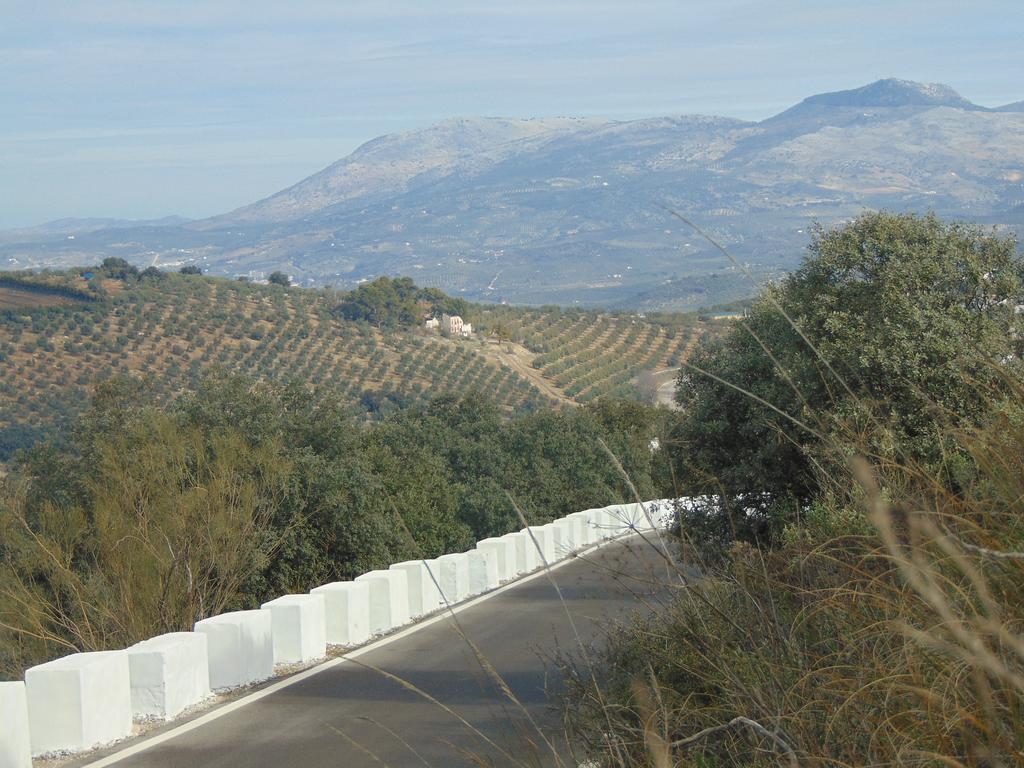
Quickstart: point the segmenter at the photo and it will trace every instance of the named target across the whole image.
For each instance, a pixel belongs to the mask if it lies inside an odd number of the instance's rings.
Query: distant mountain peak
[[[923,83],[893,78],[879,80],[858,88],[815,95],[803,100],[802,105],[817,105],[837,107],[900,107],[923,106],[947,106],[968,109],[978,109],[979,107],[963,97],[948,85],[937,83]]]
[[[1013,103],[1004,105],[994,109],[993,111],[1000,112],[1024,112],[1024,101],[1019,101]]]

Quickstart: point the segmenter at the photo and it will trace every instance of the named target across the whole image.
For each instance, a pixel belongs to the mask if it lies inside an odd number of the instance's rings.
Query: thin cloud
[[[296,4],[247,0],[107,0],[95,3],[46,0],[8,5],[0,32],[0,154],[3,158],[1,227],[64,216],[68,178],[92,179],[87,203],[104,207],[98,214],[138,217],[158,188],[166,209],[213,214],[246,201],[237,197],[282,177],[281,163],[294,163],[289,183],[380,134],[419,127],[452,115],[590,115],[624,119],[662,114],[707,113],[750,119],[764,118],[813,93],[860,85],[886,75],[946,82],[982,103],[996,105],[1024,98],[1017,73],[1024,70],[1024,19],[1017,0],[981,0],[969,4],[947,0],[861,0],[856,3],[822,3],[818,0],[731,0],[623,2],[619,0],[492,2],[478,0],[357,3],[317,0]],[[218,153],[230,154],[230,167],[219,167],[216,185],[203,175],[202,162],[216,166]],[[169,172],[176,152],[188,169]]]

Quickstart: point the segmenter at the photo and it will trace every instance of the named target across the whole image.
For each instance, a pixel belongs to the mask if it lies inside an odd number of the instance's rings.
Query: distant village
[[[473,334],[472,324],[464,321],[459,315],[454,315],[442,314],[440,318],[434,317],[429,317],[425,319],[424,328],[430,331],[435,331],[441,334],[456,337],[470,338]]]

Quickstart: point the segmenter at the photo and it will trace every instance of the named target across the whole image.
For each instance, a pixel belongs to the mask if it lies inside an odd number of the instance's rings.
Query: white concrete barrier
[[[558,524],[556,520],[541,526],[548,531],[551,538],[552,558],[552,562],[556,562],[564,557],[563,550],[563,544],[566,543],[563,530]]]
[[[534,571],[540,564],[540,558],[537,548],[526,529],[508,535],[513,538],[515,542],[517,570],[520,576]]]
[[[580,549],[586,548],[592,544],[594,540],[591,524],[588,517],[577,513],[573,513],[565,518],[573,524],[574,537]]]
[[[273,675],[274,658],[272,636],[272,619],[270,611],[260,609],[231,612],[204,619],[196,623],[194,631],[206,634],[208,642],[209,670],[209,683],[214,690],[239,687],[267,679]]]
[[[577,551],[583,546],[580,543],[579,527],[576,521],[568,518],[562,518],[553,522],[552,525],[558,533],[558,542],[556,546],[556,553],[559,558],[564,558],[568,557]]]
[[[655,524],[659,529],[664,530],[670,529],[675,521],[675,508],[673,499],[661,499],[650,503],[648,507]]]
[[[659,500],[655,500],[650,502],[646,502],[641,505],[642,510],[641,515],[645,525],[650,529],[662,529],[666,527],[663,522],[664,514],[663,508]]]
[[[596,510],[595,519],[600,538],[604,541],[619,535],[620,527],[621,523],[619,519],[617,505],[607,507]]]
[[[598,541],[599,536],[595,520],[594,510],[589,510],[572,513],[566,517],[575,521],[582,545],[588,546]]]
[[[370,638],[369,599],[369,585],[365,582],[353,581],[349,582],[334,582],[314,588],[309,594],[319,594],[324,598],[325,608],[325,635],[327,643],[334,645],[349,646],[362,644]]]
[[[81,751],[112,742],[130,735],[132,728],[131,695],[128,653],[122,650],[74,654],[30,668],[25,672],[31,751],[36,756],[58,751]]]
[[[429,614],[443,603],[434,578],[451,605],[536,569],[544,559],[551,564],[587,546],[631,531],[670,527],[673,521],[673,499],[616,505],[573,513],[559,520],[479,542],[473,551],[445,555],[430,561],[408,561],[362,575],[352,582],[336,582],[315,588],[307,595],[288,595],[265,603],[261,610],[232,612],[196,622],[195,632],[170,633],[137,644],[128,650],[76,654],[28,669],[25,683],[0,683],[0,768],[31,768],[30,754],[88,749],[130,735],[133,715],[170,718],[209,695],[210,690],[236,687],[272,677],[274,663],[303,663],[325,656],[327,643],[353,645],[409,622],[411,617]]]
[[[600,509],[589,509],[584,511],[573,513],[575,516],[579,516],[582,520],[586,529],[588,538],[591,544],[600,543],[603,539],[603,534],[601,522],[602,518],[602,513]]]
[[[434,597],[437,602],[437,609],[444,609],[446,604],[441,588],[441,565],[438,558],[433,558],[423,561],[430,573],[426,574],[427,581],[432,585],[435,591]]]
[[[657,527],[654,520],[656,512],[656,504],[652,502],[647,504],[633,503],[620,505],[621,514],[624,524],[624,528],[639,531],[650,531]]]
[[[617,536],[629,530],[631,525],[634,521],[634,513],[632,509],[633,505],[629,504],[615,504],[607,508],[611,513],[613,517],[613,525],[615,529],[614,535]]]
[[[370,630],[372,634],[384,633],[410,622],[407,580],[404,571],[376,570],[356,577],[356,582],[366,582],[369,586],[369,608]]]
[[[493,549],[475,549],[467,552],[469,567],[469,588],[471,594],[480,594],[495,588],[500,584],[497,552]]]
[[[288,594],[262,604],[262,608],[270,611],[272,619],[272,643],[275,664],[303,664],[325,657],[326,650],[325,601],[321,594]]]
[[[206,634],[195,632],[176,632],[162,635],[137,643],[127,649],[129,660],[132,714],[135,719],[151,717],[170,719],[211,695],[208,658],[208,638]]]
[[[511,546],[511,564],[510,569],[512,574],[511,578],[514,579],[525,573],[524,565],[521,561],[519,554],[519,546],[517,543],[521,538],[519,532],[513,532],[499,537],[502,541],[506,542],[506,546]]]
[[[531,542],[538,554],[538,564],[545,562],[550,565],[554,563],[556,559],[555,554],[555,545],[553,529],[548,525],[539,525],[529,526],[528,531],[530,536],[532,533],[533,542]]]
[[[431,578],[431,571],[435,570],[434,565],[421,560],[416,560],[392,564],[390,570],[400,571],[406,574],[409,599],[409,607],[410,615],[414,618],[432,613],[442,605],[441,595],[434,581],[437,577],[436,573]]]
[[[11,682],[0,682],[0,768],[32,768],[28,710],[25,684],[21,680]]]
[[[642,505],[644,510],[643,516],[645,524],[648,528],[663,530],[670,528],[673,521],[673,514],[672,501],[667,499],[662,499],[646,502]]]
[[[637,519],[637,513],[633,504],[616,504],[606,508],[611,512],[612,516],[613,536],[619,536],[631,530]]]
[[[470,593],[469,557],[464,553],[454,553],[441,556],[437,558],[439,581],[444,598],[448,605],[453,605],[467,598]]]
[[[487,538],[478,542],[476,546],[477,550],[494,550],[497,560],[497,566],[499,581],[504,582],[510,581],[517,575],[516,564],[515,540],[507,536]]]

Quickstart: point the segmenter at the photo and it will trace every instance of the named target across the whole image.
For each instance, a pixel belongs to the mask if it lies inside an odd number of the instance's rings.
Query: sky
[[[452,116],[598,116],[620,119],[699,113],[755,120],[770,116],[815,93],[853,88],[886,76],[948,84],[976,103],[993,106],[1024,99],[1024,15],[1020,0],[706,0],[646,1],[422,0],[418,2],[295,0],[0,0],[0,229],[28,226],[63,217],[155,218],[173,214],[197,218],[222,213],[285,188],[384,133],[416,129]]]

